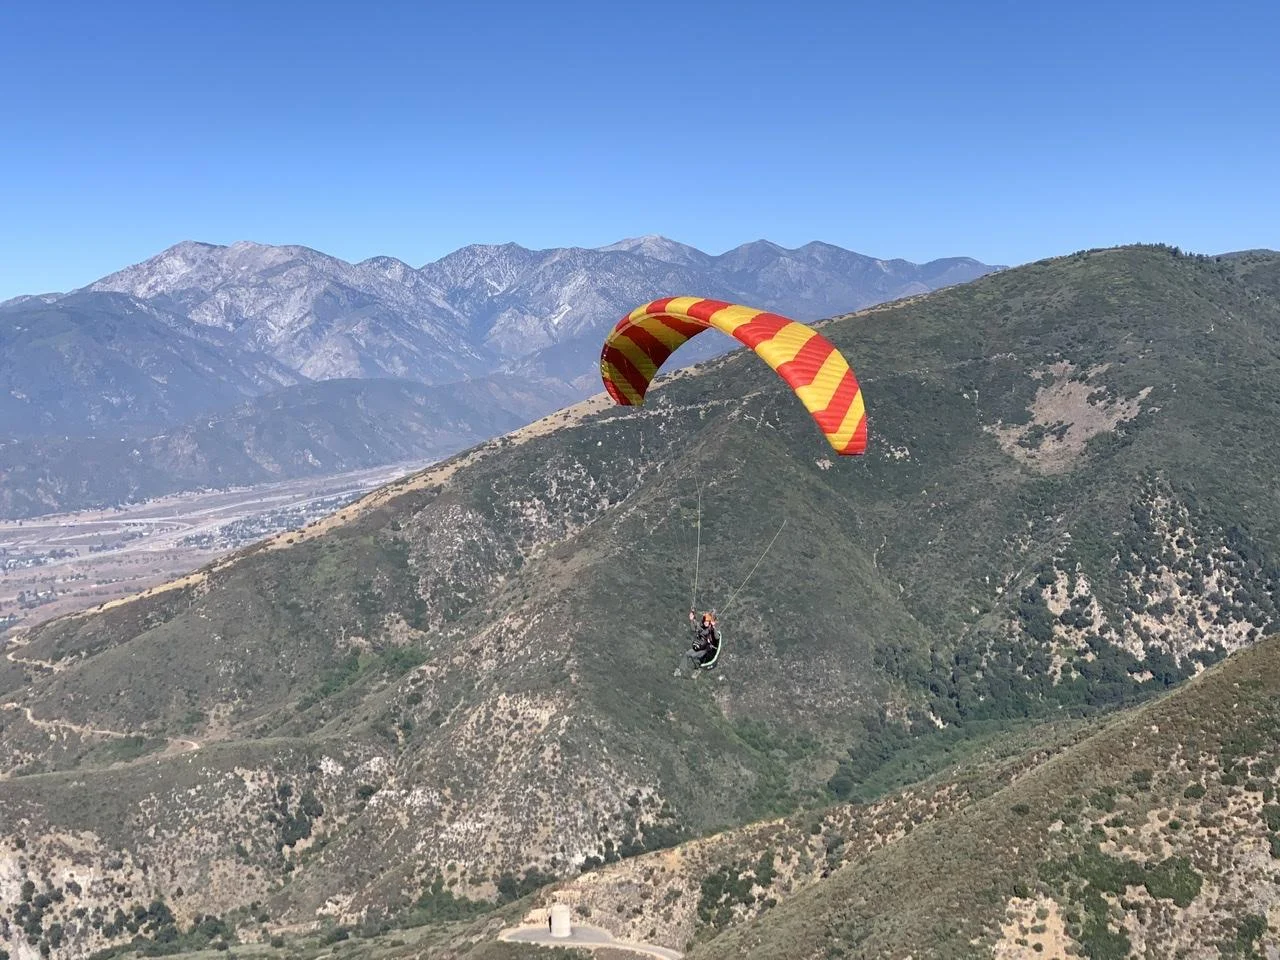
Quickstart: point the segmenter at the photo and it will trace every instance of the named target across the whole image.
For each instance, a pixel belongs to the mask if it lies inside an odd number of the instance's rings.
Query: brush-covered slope
[[[868,395],[872,444],[865,458],[834,458],[794,395],[752,353],[738,353],[667,381],[640,410],[589,402],[390,487],[309,530],[284,536],[131,603],[43,625],[0,662],[0,764],[16,776],[0,785],[0,802],[23,813],[11,837],[76,837],[75,844],[25,854],[27,862],[112,876],[108,863],[146,863],[115,885],[165,899],[183,917],[260,902],[289,924],[401,914],[443,883],[452,897],[509,898],[547,878],[824,798],[864,796],[920,774],[885,760],[983,725],[1122,702],[1160,691],[1258,637],[1276,618],[1277,335],[1280,331],[1280,259],[1193,259],[1161,247],[1083,253],[986,277],[971,285],[840,319],[823,327],[852,361]],[[703,485],[698,603],[721,607],[727,640],[723,673],[686,683],[670,676],[687,640],[699,484]],[[785,520],[773,548],[729,609],[725,605]],[[151,750],[143,762],[104,766]]]
[[[925,956],[940,958],[1064,956],[1066,952],[1097,959],[1129,957],[1263,957],[1280,950],[1280,805],[1276,805],[1280,778],[1280,638],[1240,654],[1157,702],[1116,717],[1079,743],[1051,756],[997,791],[963,805],[954,815],[901,829],[883,845],[860,845],[843,869],[689,954],[693,958],[783,958]]]
[[[729,831],[623,862],[542,890],[527,904],[522,921],[535,925],[552,902],[569,904],[579,921],[603,926],[621,939],[688,949],[692,958],[750,957],[756,960],[925,956],[938,958],[1127,957],[1261,957],[1280,946],[1280,751],[1280,639],[1279,635],[1233,657],[1155,702],[1089,721],[1052,722],[970,744],[964,761],[925,782],[867,805],[844,804]]]

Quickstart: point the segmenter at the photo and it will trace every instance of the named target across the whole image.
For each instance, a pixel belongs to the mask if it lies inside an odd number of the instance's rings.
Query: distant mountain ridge
[[[286,478],[340,463],[368,465],[449,453],[600,390],[597,363],[600,339],[622,314],[656,296],[684,293],[741,301],[809,321],[976,278],[996,268],[963,257],[921,264],[877,259],[818,242],[793,250],[760,240],[716,256],[656,235],[595,248],[527,249],[515,244],[471,245],[417,268],[386,255],[350,263],[304,246],[184,242],[72,292],[13,298],[0,306],[0,516],[26,516],[216,485]],[[259,418],[231,412],[282,390],[323,382],[377,380],[435,388],[483,379],[493,389],[464,391],[438,426],[423,421],[424,411],[440,409],[406,388],[379,391],[376,407],[389,428],[373,431],[358,404],[329,403],[333,443],[318,438],[314,405],[267,404],[279,429],[249,431]],[[675,360],[694,363],[737,346],[726,338],[701,338]],[[104,441],[143,440],[156,459],[103,456]],[[336,437],[370,436],[366,451]],[[228,421],[220,432],[199,425],[210,416]],[[160,452],[172,448],[174,434],[186,439],[179,456]],[[313,394],[333,399],[353,386]]]
[[[241,241],[226,247],[188,241],[91,284],[90,288],[164,303],[197,323],[232,331],[238,344],[264,352],[309,379],[391,376],[433,383],[515,362],[531,353],[586,333],[599,334],[634,305],[674,291],[741,300],[811,320],[973,279],[995,269],[970,258],[954,258],[918,265],[902,260],[880,260],[816,241],[792,251],[767,241],[750,242],[717,257],[660,236],[645,236],[594,249],[577,247],[530,250],[516,244],[470,245],[416,269],[392,257],[375,257],[353,264],[302,246],[270,246]]]
[[[32,298],[0,307],[0,437],[32,439],[54,435],[94,435],[102,431],[128,434],[173,424],[300,382],[303,378],[266,355],[239,347],[221,330],[194,323],[162,302],[147,301],[121,293],[78,291],[64,296]]]

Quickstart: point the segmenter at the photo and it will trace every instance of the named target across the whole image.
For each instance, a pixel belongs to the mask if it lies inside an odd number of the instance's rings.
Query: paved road
[[[552,937],[545,926],[515,928],[498,934],[500,940],[522,942],[550,946],[574,946],[591,948],[607,946],[614,949],[625,950],[665,960],[681,960],[684,954],[671,949],[651,944],[616,940],[609,932],[599,928],[574,924],[569,937]]]

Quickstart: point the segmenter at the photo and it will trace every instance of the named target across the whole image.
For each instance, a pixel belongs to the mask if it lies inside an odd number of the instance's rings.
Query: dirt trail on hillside
[[[17,657],[17,648],[24,647],[30,643],[29,639],[18,637],[11,637],[7,643],[15,649],[10,649],[6,654],[6,659],[15,664],[25,665],[52,672],[56,672],[65,666],[54,662]]]
[[[12,703],[2,703],[0,709],[12,711],[21,711],[29,723],[41,729],[52,730],[60,729],[72,731],[83,736],[97,736],[115,739],[132,739],[136,738],[149,739],[146,734],[121,732],[78,724],[70,721],[51,719],[40,719],[35,717],[31,707]],[[169,745],[166,752],[190,752],[201,749],[200,741],[183,738],[171,738],[164,738]]]

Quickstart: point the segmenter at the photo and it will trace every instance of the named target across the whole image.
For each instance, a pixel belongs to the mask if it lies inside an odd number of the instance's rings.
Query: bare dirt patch
[[[1032,418],[1027,424],[987,426],[983,428],[995,435],[1001,446],[1009,455],[1042,473],[1050,474],[1067,471],[1077,462],[1088,441],[1094,437],[1115,430],[1117,426],[1138,416],[1152,387],[1143,388],[1135,397],[1109,397],[1105,389],[1090,380],[1105,371],[1105,366],[1092,369],[1084,380],[1070,378],[1075,368],[1066,362],[1032,372],[1033,379],[1049,381],[1040,387],[1028,408]]]
[[[1006,909],[1006,919],[1002,926],[1002,934],[993,951],[993,960],[1028,960],[1033,957],[1042,960],[1066,960],[1079,954],[1074,951],[1074,941],[1068,936],[1060,907],[1053,899],[1042,896],[1031,898],[1011,898]]]

